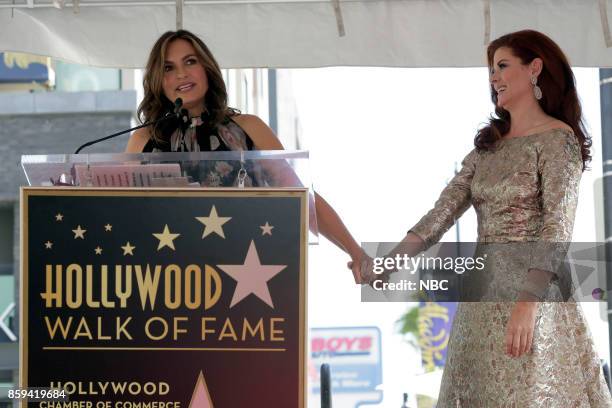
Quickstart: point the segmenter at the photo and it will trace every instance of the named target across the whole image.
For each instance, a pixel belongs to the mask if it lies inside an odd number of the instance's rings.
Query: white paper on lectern
[[[74,166],[77,185],[99,187],[149,187],[154,186],[154,179],[167,178],[177,178],[181,177],[181,169],[178,163],[172,164],[112,164],[91,166],[78,164]]]

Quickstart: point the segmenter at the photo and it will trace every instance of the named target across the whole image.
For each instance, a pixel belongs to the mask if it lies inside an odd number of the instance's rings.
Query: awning
[[[296,67],[349,66],[429,67],[459,67],[484,66],[484,45],[498,36],[519,29],[530,28],[546,32],[565,49],[573,66],[596,67],[612,67],[612,37],[610,33],[612,0],[324,0],[64,0],[0,0],[0,51],[18,51],[50,56],[72,62],[109,67],[142,67],[154,41],[163,31],[175,29],[177,22],[203,38],[224,68],[259,67],[291,68]]]

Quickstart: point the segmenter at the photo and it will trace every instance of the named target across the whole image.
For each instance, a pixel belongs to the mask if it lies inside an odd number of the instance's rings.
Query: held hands
[[[373,285],[375,281],[379,280],[384,283],[389,281],[391,273],[396,272],[396,270],[392,270],[385,268],[384,272],[378,274],[374,272],[374,267],[372,258],[365,253],[362,248],[356,246],[353,251],[349,250],[352,260],[347,264],[348,268],[352,270],[356,284],[366,284]],[[415,256],[426,249],[424,240],[419,236],[413,232],[409,232],[403,240],[389,253],[385,256],[392,258],[399,254],[402,255],[407,255],[411,257]]]
[[[347,267],[352,270],[356,285],[357,284],[364,284],[373,285],[376,280],[379,280],[383,282],[388,282],[392,271],[386,270],[380,274],[374,272],[374,264],[373,259],[361,250],[357,255],[353,257],[353,260],[347,263]]]
[[[366,254],[362,249],[356,255],[352,256],[352,260],[347,263],[347,267],[352,271],[354,279],[356,284],[368,283],[372,281],[376,276],[373,271],[373,261],[371,257]]]
[[[534,301],[522,301],[518,300],[513,308],[506,328],[505,343],[505,351],[507,355],[514,357],[519,357],[528,352],[531,352],[537,311],[538,307],[538,303]]]

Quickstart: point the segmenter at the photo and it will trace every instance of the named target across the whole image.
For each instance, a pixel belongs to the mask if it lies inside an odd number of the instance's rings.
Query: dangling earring
[[[537,100],[541,100],[542,98],[542,92],[541,88],[537,85],[537,76],[532,76],[531,79],[531,83],[533,86],[533,92],[536,99]]]

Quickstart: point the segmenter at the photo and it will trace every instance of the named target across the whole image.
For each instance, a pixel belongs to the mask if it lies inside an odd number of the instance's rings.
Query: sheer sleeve
[[[471,185],[478,156],[476,149],[474,149],[463,159],[461,169],[454,177],[445,188],[440,195],[433,208],[415,225],[408,231],[415,233],[424,241],[425,249],[436,243],[442,236],[454,223],[471,205]]]

